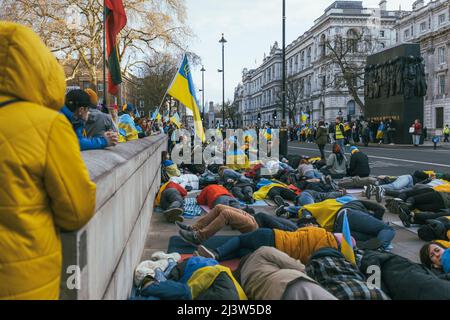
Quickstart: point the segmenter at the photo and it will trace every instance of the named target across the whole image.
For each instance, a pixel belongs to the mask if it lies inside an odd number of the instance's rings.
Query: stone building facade
[[[399,20],[396,26],[397,38],[397,43],[419,43],[421,47],[421,54],[424,59],[428,88],[424,103],[424,125],[429,129],[432,134],[438,129],[442,129],[446,124],[450,124],[450,74],[449,70],[450,64],[450,1],[446,0],[440,0],[432,1],[425,5],[424,0],[419,0],[413,3],[413,11]]]
[[[295,123],[299,122],[301,112],[308,114],[310,121],[315,122],[319,120],[333,121],[336,116],[340,115],[346,118],[354,119],[360,116],[362,111],[346,88],[330,85],[340,70],[336,62],[331,56],[326,43],[331,43],[336,36],[340,36],[344,39],[349,39],[355,34],[361,34],[371,39],[370,49],[363,47],[363,43],[358,44],[351,58],[355,61],[363,62],[368,54],[372,54],[396,43],[396,34],[395,27],[397,20],[405,13],[401,11],[387,11],[387,1],[382,0],[378,8],[365,8],[362,1],[336,1],[327,8],[322,16],[315,20],[311,28],[286,47],[286,73],[287,81],[299,81],[300,94],[296,108]],[[282,55],[282,50],[276,42],[271,48],[270,53],[258,68],[250,70],[244,69],[242,79],[243,92],[242,99],[242,109],[243,125],[257,124],[259,116],[261,124],[269,122],[279,124],[281,119]],[[360,79],[358,95],[360,99],[364,101],[363,81]]]

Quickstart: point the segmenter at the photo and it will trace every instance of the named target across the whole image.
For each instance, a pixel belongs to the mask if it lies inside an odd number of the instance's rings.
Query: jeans
[[[324,148],[325,150],[325,145],[318,145],[319,150],[321,155],[321,159],[325,159],[325,155]]]
[[[261,228],[276,229],[286,231],[295,231],[298,229],[296,224],[290,220],[279,217],[269,214],[261,212],[256,214],[255,213],[254,217],[260,229]]]
[[[395,235],[395,230],[380,220],[368,213],[353,209],[346,209],[351,235],[358,241],[366,241],[373,238],[378,238],[383,244],[383,246],[388,246],[391,242]],[[344,211],[341,211],[336,221],[334,233],[342,233]]]
[[[177,208],[183,208],[184,204],[184,202],[183,198],[177,189],[171,188],[164,190],[161,195],[160,207],[164,210],[172,209]]]
[[[308,179],[321,179],[323,176],[324,175],[317,170],[310,170],[312,171],[308,171],[303,175]]]
[[[296,202],[297,205],[302,206],[315,203],[317,202],[321,202],[327,199],[334,199],[342,196],[342,192],[332,192],[324,193],[311,190],[307,190],[301,193],[301,195],[297,197]]]
[[[388,191],[398,191],[404,189],[412,188],[414,186],[413,177],[410,175],[402,175],[404,176],[399,176],[395,181],[389,184],[383,185],[382,184],[382,188]]]
[[[345,140],[343,139],[336,139],[336,144],[338,144],[341,150],[341,153],[344,154],[345,154],[345,144],[344,146]]]
[[[215,250],[218,255],[219,261],[230,260],[236,258],[240,258],[254,251],[263,246],[275,247],[275,237],[273,229],[260,228],[255,231],[237,236],[230,239],[222,245]]]
[[[419,145],[420,143],[420,141],[421,135],[412,135],[413,143],[413,145]]]
[[[226,195],[224,195],[219,197],[214,201],[213,206],[213,208],[220,204],[229,206],[235,208],[240,209],[241,207],[239,200],[236,199],[236,198]]]

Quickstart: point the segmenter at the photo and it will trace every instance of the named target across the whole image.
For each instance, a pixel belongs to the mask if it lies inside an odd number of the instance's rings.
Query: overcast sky
[[[195,52],[201,57],[205,67],[205,101],[222,102],[222,76],[217,71],[221,66],[221,45],[219,41],[223,32],[228,43],[225,44],[225,99],[233,99],[234,89],[241,80],[242,68],[253,68],[261,64],[264,55],[269,53],[271,45],[276,41],[281,45],[281,27],[282,0],[187,0],[188,22],[196,36],[190,45],[190,50]],[[312,27],[314,20],[320,17],[326,8],[335,1],[329,0],[286,0],[287,21],[286,26],[286,46],[300,35]],[[403,10],[410,10],[414,0],[388,0],[388,10],[397,10],[401,4]],[[201,77],[200,66],[193,71],[195,85],[201,89]],[[378,7],[379,0],[363,0],[364,7]],[[201,96],[198,92],[197,98],[201,104]]]

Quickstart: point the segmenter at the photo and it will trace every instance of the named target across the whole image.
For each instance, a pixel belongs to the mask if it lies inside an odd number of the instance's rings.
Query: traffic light
[[[273,119],[275,119],[276,121],[277,117],[277,112],[276,109],[273,113]]]
[[[258,118],[257,118],[259,122],[261,119],[261,113],[258,113]]]

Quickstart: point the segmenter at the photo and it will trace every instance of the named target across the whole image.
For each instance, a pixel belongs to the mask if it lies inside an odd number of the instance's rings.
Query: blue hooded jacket
[[[89,150],[102,149],[107,148],[108,144],[107,140],[103,137],[97,137],[89,138],[85,136],[84,131],[85,133],[84,122],[74,119],[73,114],[65,105],[60,111],[68,120],[72,125],[78,139],[80,146],[81,151]]]

